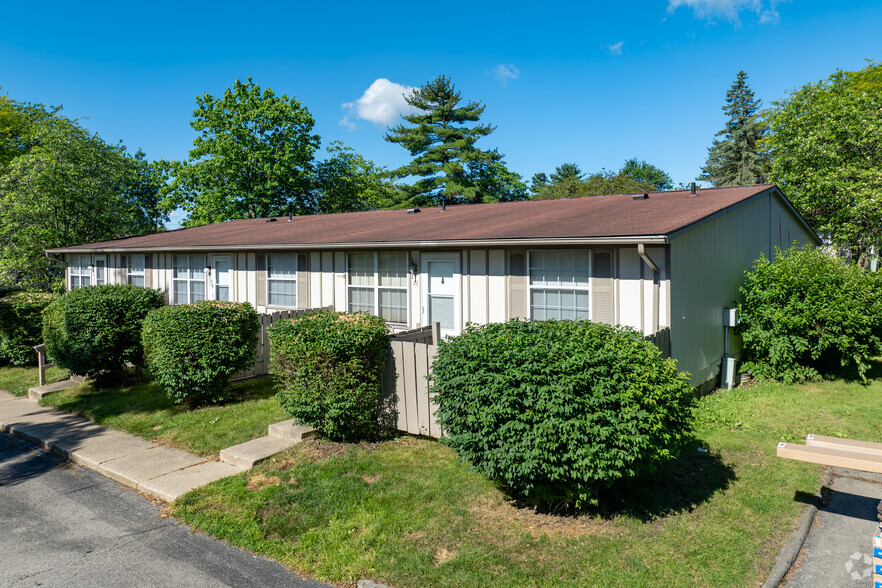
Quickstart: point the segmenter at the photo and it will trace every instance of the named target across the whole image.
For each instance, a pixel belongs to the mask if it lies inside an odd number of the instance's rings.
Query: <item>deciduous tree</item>
[[[668,190],[672,189],[673,185],[671,178],[669,174],[657,167],[637,158],[631,158],[626,161],[619,172],[619,175],[629,178],[637,182],[651,184],[656,191]]]
[[[249,77],[245,83],[238,80],[218,98],[207,93],[198,98],[191,125],[199,134],[186,162],[166,162],[170,181],[164,192],[163,209],[170,211],[180,207],[188,213],[182,225],[193,226],[239,218],[255,218],[288,214],[310,214],[316,211],[312,189],[313,158],[320,141],[319,135],[312,134],[314,120],[307,108],[296,99],[285,94],[278,96],[270,89],[263,89]]]
[[[774,102],[767,114],[770,131],[766,142],[772,154],[770,175],[815,229],[830,236],[834,243],[846,249],[853,258],[866,261],[873,249],[878,253],[882,247],[882,63],[871,62],[866,68],[856,72],[838,71],[820,82],[807,84],[797,89],[784,99]]]
[[[400,191],[390,179],[386,169],[365,158],[341,142],[335,140],[328,149],[330,157],[315,166],[316,204],[317,212],[324,213],[351,212],[394,207],[400,199]]]

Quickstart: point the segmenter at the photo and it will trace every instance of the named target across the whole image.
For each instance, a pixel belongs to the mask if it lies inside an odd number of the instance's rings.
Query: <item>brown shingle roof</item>
[[[448,206],[443,212],[439,207],[423,208],[420,213],[409,214],[404,209],[296,217],[289,223],[287,217],[280,217],[274,223],[264,219],[246,219],[57,249],[52,252],[84,250],[118,250],[212,248],[245,248],[300,245],[315,247],[323,245],[372,244],[378,245],[411,242],[482,241],[532,239],[578,239],[665,236],[770,189],[773,185],[766,184],[757,186],[703,189],[693,198],[688,190],[650,193],[647,199],[634,200],[631,195],[620,195],[554,200]]]

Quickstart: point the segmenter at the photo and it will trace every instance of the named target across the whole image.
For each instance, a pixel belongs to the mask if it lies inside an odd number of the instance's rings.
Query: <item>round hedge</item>
[[[738,330],[742,337],[746,360],[743,368],[759,378],[774,379],[790,382],[817,379],[823,374],[842,374],[853,369],[864,381],[872,359],[882,352],[882,276],[865,271],[856,265],[850,265],[813,246],[800,249],[794,247],[784,251],[778,250],[774,262],[762,256],[746,274],[745,284],[741,287],[740,324]]]
[[[388,330],[382,318],[363,313],[318,312],[291,320],[280,321],[267,330],[271,345],[271,371],[279,386],[278,399],[282,407],[301,423],[315,428],[328,438],[350,440],[369,437],[378,431],[377,416],[389,339]]]
[[[42,343],[42,312],[55,298],[53,294],[43,293],[17,292],[3,296],[0,300],[0,364],[7,363],[18,366],[26,366],[37,365],[37,356],[33,347]]]
[[[433,368],[433,391],[438,408],[436,416],[446,435],[445,440],[468,463],[531,502],[546,505],[563,501],[576,508],[597,503],[598,491],[619,480],[647,472],[676,455],[689,433],[694,396],[686,374],[678,372],[674,360],[662,358],[658,349],[632,329],[582,321],[511,321],[507,323],[468,327],[460,336],[442,341]]]
[[[150,313],[144,321],[142,336],[147,367],[154,379],[175,403],[188,402],[192,404],[214,403],[223,400],[230,376],[253,365],[260,327],[257,314],[250,304],[218,301],[202,301],[195,304],[163,307]]]
[[[143,350],[141,344],[141,327],[144,319],[150,311],[165,304],[164,297],[159,291],[130,285],[101,285],[74,289],[51,303],[43,314],[43,336],[49,358],[56,364],[76,374],[92,377],[100,375],[111,379],[121,374],[128,362],[138,366],[143,366]]]

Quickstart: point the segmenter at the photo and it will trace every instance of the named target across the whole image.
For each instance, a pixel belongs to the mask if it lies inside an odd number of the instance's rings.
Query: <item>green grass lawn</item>
[[[276,388],[268,377],[232,384],[230,400],[220,405],[192,409],[184,405],[175,405],[154,382],[144,381],[116,388],[96,388],[89,382],[45,397],[41,404],[85,416],[103,426],[128,432],[150,440],[155,440],[202,455],[216,454],[222,449],[267,434],[267,425],[290,418],[281,408],[274,396]]]
[[[698,402],[695,442],[679,460],[654,475],[611,491],[600,511],[575,517],[545,515],[515,506],[497,486],[458,463],[453,452],[438,442],[407,437],[375,444],[338,444],[311,440],[248,471],[187,494],[172,507],[174,516],[225,541],[277,559],[297,570],[330,581],[351,585],[362,576],[398,587],[451,586],[748,586],[762,583],[803,508],[819,488],[823,467],[775,458],[777,441],[802,441],[808,433],[851,437],[882,442],[882,370],[878,364],[869,386],[840,381],[803,385],[762,384],[707,396]]]
[[[22,396],[27,394],[28,388],[39,386],[39,376],[37,367],[21,367],[5,366],[0,369],[0,390],[5,390],[17,396]],[[51,383],[68,378],[68,372],[59,368],[54,367],[46,370],[46,382]]]

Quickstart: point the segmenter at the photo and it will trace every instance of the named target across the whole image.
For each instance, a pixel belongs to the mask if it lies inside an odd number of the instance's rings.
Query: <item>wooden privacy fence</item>
[[[414,434],[440,438],[443,434],[435,418],[436,407],[429,393],[429,376],[434,359],[437,353],[440,336],[440,323],[396,334],[391,337],[383,381],[383,396],[381,408],[381,422],[385,426]]]
[[[671,336],[670,327],[665,328],[660,330],[653,334],[644,337],[644,339],[653,342],[660,350],[663,357],[667,358],[671,357]]]
[[[271,313],[257,315],[260,325],[259,337],[255,353],[255,362],[251,368],[238,373],[231,377],[231,380],[239,380],[268,374],[269,370],[271,346],[267,334],[267,328],[277,321],[295,318],[316,312],[334,310],[333,306],[319,308],[278,311]]]

